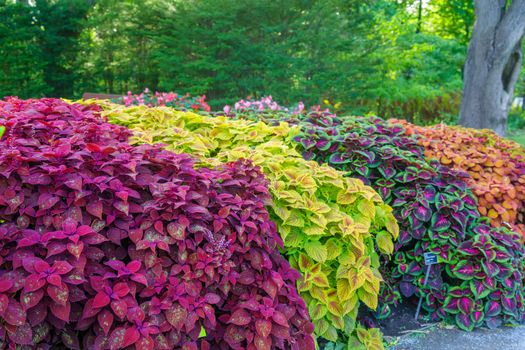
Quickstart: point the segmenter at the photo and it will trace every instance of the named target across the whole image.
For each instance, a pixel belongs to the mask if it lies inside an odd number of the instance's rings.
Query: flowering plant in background
[[[175,109],[189,111],[203,111],[208,112],[210,111],[210,107],[206,101],[206,96],[193,97],[188,94],[182,95],[172,92],[151,92],[147,87],[141,94],[134,94],[130,91],[124,96],[118,99],[111,100],[112,102],[127,105],[125,106],[138,105],[145,105],[150,107],[161,106],[167,106]]]
[[[266,181],[259,170],[247,161],[241,160],[212,169],[206,168],[195,169],[193,160],[187,155],[177,154],[149,145],[134,147],[126,143],[130,132],[125,128],[107,123],[98,116],[96,106],[71,105],[56,99],[28,100],[10,99],[0,103],[0,124],[7,129],[0,142],[0,348],[39,348],[159,350],[236,349],[314,349],[313,330],[305,303],[298,294],[295,284],[300,276],[277,251],[282,242],[265,208],[270,202]]]
[[[234,104],[234,108],[228,105],[224,106],[223,111],[226,115],[230,115],[233,113],[248,113],[253,112],[276,111],[280,111],[294,115],[296,114],[300,114],[305,112],[305,107],[303,102],[299,102],[295,107],[291,108],[285,107],[280,105],[274,101],[271,95],[263,97],[259,100],[243,99],[238,101]]]

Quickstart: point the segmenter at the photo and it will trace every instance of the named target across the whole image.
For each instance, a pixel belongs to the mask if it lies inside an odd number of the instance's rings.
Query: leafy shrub
[[[522,145],[510,139],[499,137],[496,133],[491,130],[485,129],[468,129],[476,137],[478,137],[480,142],[481,142],[486,146],[495,147],[499,149],[507,152],[513,156],[521,156],[521,160],[525,159],[525,150]],[[461,130],[467,129],[465,128],[457,126],[452,126],[455,128]]]
[[[269,180],[273,203],[268,209],[284,241],[284,252],[294,268],[298,268],[302,275],[298,288],[308,306],[317,335],[329,340],[347,339],[341,335],[357,334],[351,341],[360,339],[371,349],[383,348],[377,331],[366,332],[363,328],[356,334],[354,329],[360,301],[372,308],[376,308],[380,282],[378,251],[387,254],[393,251],[393,239],[398,233],[398,227],[389,207],[384,204],[378,194],[358,180],[343,177],[341,173],[327,166],[322,166],[315,162],[306,161],[290,145],[290,138],[298,131],[285,125],[271,127],[266,124],[232,120],[223,116],[214,118],[190,113],[178,112],[168,108],[122,107],[105,103],[105,114],[111,122],[129,126],[134,132],[133,143],[164,143],[168,149],[189,152],[199,157],[204,164],[214,164],[233,161],[246,156],[260,167]]]
[[[508,127],[509,131],[520,130],[525,129],[525,110],[513,109],[510,110],[508,117]]]
[[[400,125],[389,125],[378,118],[345,117],[341,119],[328,111],[298,114],[290,114],[236,110],[230,113],[230,117],[254,120],[263,120],[273,125],[283,120],[300,127],[302,132],[294,138],[300,145],[306,158],[329,164],[373,186],[394,209],[394,213],[399,221],[401,232],[395,247],[397,253],[382,272],[388,283],[382,285],[381,296],[383,304],[375,315],[382,317],[388,316],[391,303],[397,303],[401,296],[408,297],[423,295],[426,299],[425,305],[432,319],[446,319],[456,322],[461,328],[469,330],[484,323],[492,327],[504,321],[515,322],[522,320],[525,310],[523,295],[523,250],[516,235],[503,228],[491,229],[484,223],[476,209],[476,200],[463,181],[469,178],[467,174],[451,170],[435,161],[428,163],[424,160],[423,149],[417,145],[416,140],[403,136],[404,130]],[[432,266],[428,286],[423,287],[424,276],[423,253],[431,250],[439,256],[440,264]],[[494,307],[500,311],[485,313],[484,308]],[[502,275],[496,277],[495,271],[505,271]],[[509,304],[510,299],[517,301]]]
[[[138,105],[145,105],[150,107],[157,106],[168,106],[179,110],[206,111],[210,111],[210,107],[206,101],[206,96],[192,97],[188,94],[182,95],[172,92],[151,92],[147,87],[141,94],[133,94],[130,90],[126,95],[121,98],[112,100],[112,102],[127,105],[125,106]]]
[[[456,171],[442,165],[436,161],[426,162],[421,148],[413,138],[404,136],[405,129],[399,124],[389,124],[378,118],[348,117],[341,118],[325,113],[312,113],[298,118],[298,123],[303,131],[294,138],[302,147],[304,156],[332,166],[373,186],[392,207],[400,226],[400,235],[395,247],[396,253],[384,275],[390,284],[382,291],[385,303],[394,302],[401,295],[405,297],[424,296],[431,319],[447,319],[468,330],[481,325],[493,326],[501,322],[519,322],[524,319],[525,311],[523,280],[524,276],[523,261],[525,254],[518,235],[503,228],[492,229],[480,218],[475,197],[468,189],[465,181],[467,174]],[[432,266],[427,287],[423,285],[425,271],[423,252],[433,252],[439,256],[440,263]],[[386,304],[380,311],[389,314]],[[499,307],[499,312],[492,311],[492,307]]]
[[[404,122],[407,133],[416,135],[419,144],[425,147],[425,156],[430,159],[435,158],[443,164],[459,170],[468,172],[470,176],[466,181],[478,199],[478,209],[481,214],[490,218],[492,226],[499,227],[507,223],[525,238],[525,151],[516,143],[501,138],[493,132],[488,130],[477,130],[460,127],[449,127],[442,124],[430,127],[420,127]]]
[[[242,160],[213,169],[201,168],[196,170],[190,157],[173,153],[148,145],[133,147],[126,142],[130,133],[127,129],[104,122],[95,114],[96,107],[87,108],[52,99],[25,101],[11,99],[0,104],[0,123],[7,129],[0,143],[0,336],[0,347],[38,346],[47,349],[63,346],[73,349],[228,349],[314,349],[313,330],[304,301],[298,295],[294,282],[300,277],[279,254],[276,248],[283,244],[265,208],[270,202],[266,181],[256,167]]]

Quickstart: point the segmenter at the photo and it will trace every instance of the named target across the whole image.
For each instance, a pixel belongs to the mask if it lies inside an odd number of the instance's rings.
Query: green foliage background
[[[282,104],[293,104],[302,99],[307,105],[322,103],[326,100],[333,104],[340,102],[345,112],[378,114],[385,117],[404,117],[419,123],[456,120],[462,83],[461,72],[474,18],[471,0],[156,0],[0,0],[0,96],[17,95],[24,98],[43,96],[77,98],[85,92],[114,93],[138,92],[145,89],[206,94],[213,107],[217,108],[245,97],[257,98],[270,94]],[[516,94],[524,95],[525,91],[522,82]]]

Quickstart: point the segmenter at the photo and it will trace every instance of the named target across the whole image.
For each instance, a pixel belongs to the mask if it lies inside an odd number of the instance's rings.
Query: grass
[[[513,140],[520,144],[525,148],[525,129],[517,129],[519,130],[514,130],[510,132],[509,131],[508,137]]]

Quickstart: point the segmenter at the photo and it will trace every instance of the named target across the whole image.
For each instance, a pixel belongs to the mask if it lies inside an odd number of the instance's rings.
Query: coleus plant
[[[292,264],[303,275],[297,287],[308,306],[315,328],[316,336],[333,341],[349,341],[365,339],[369,349],[381,349],[382,345],[378,332],[371,330],[368,337],[364,335],[367,331],[361,328],[359,337],[356,330],[356,319],[360,302],[376,309],[381,278],[379,271],[379,252],[389,255],[393,250],[393,240],[398,234],[398,227],[390,207],[384,204],[378,194],[360,180],[344,178],[343,174],[327,166],[304,160],[290,144],[291,138],[297,130],[284,125],[272,127],[265,124],[231,120],[225,116],[215,117],[180,112],[164,108],[125,107],[103,103],[104,114],[112,122],[128,126],[134,131],[133,143],[161,143],[171,150],[188,152],[201,159],[201,164],[215,164],[234,161],[240,158],[247,157],[260,167],[269,180],[273,202],[268,209],[284,242],[283,252]]]
[[[128,91],[127,95],[117,99],[113,99],[111,102],[123,104],[127,106],[136,105],[145,105],[150,107],[159,106],[166,106],[180,110],[203,111],[210,112],[210,107],[206,101],[206,95],[193,97],[188,94],[182,95],[172,92],[152,92],[147,88],[139,94],[134,94],[130,91]]]
[[[484,324],[492,326],[500,322],[522,322],[525,312],[523,279],[524,275],[523,263],[524,251],[517,234],[504,228],[494,229],[487,225],[478,212],[476,199],[467,186],[468,175],[451,169],[434,160],[427,163],[424,158],[423,150],[413,138],[404,136],[405,130],[400,124],[390,124],[376,117],[338,117],[329,113],[311,113],[296,117],[295,121],[301,128],[301,133],[293,139],[301,146],[305,158],[329,164],[351,176],[359,178],[376,189],[387,203],[391,204],[400,226],[400,235],[395,247],[395,256],[385,268],[383,275],[388,282],[382,290],[383,305],[378,312],[379,316],[388,316],[388,303],[394,302],[401,297],[425,296],[426,300],[425,306],[431,319],[446,319],[456,322],[463,330]],[[433,252],[439,256],[440,264],[432,266],[428,285],[423,287],[424,273],[423,252]],[[498,313],[485,311],[497,305],[504,311]]]
[[[451,126],[449,127],[457,130],[462,131],[468,130],[475,137],[486,146],[490,147],[494,147],[501,150],[505,151],[509,153],[513,156],[522,155],[520,156],[525,157],[525,148],[518,143],[510,139],[501,137],[493,131],[489,129],[476,129],[466,128],[459,126]]]
[[[392,203],[400,221],[402,230],[400,239],[396,245],[397,253],[389,268],[393,268],[389,284],[383,285],[382,298],[385,303],[380,309],[379,316],[388,316],[388,302],[396,302],[403,294],[406,298],[420,293],[426,296],[432,318],[447,318],[457,322],[460,327],[468,329],[484,323],[492,327],[502,321],[518,321],[523,318],[523,264],[523,252],[516,235],[504,229],[492,230],[480,220],[474,206],[475,202],[462,180],[469,177],[440,166],[435,162],[429,165],[423,160],[423,153],[411,139],[401,136],[403,129],[396,126],[388,126],[378,118],[345,118],[341,120],[327,111],[298,114],[273,113],[269,111],[247,113],[240,110],[228,116],[244,119],[261,120],[276,125],[283,121],[301,126],[303,134],[296,137],[308,159],[314,158],[359,177],[371,184],[380,192],[387,203]],[[471,253],[470,259],[476,260],[477,269],[470,269],[464,255],[452,255],[459,241],[466,245],[478,245],[477,240],[485,242],[484,249],[504,250],[497,253],[503,258],[496,264],[511,274],[495,282],[492,275],[485,276],[479,266],[494,266],[490,263],[479,263],[485,259],[493,260],[493,254],[486,256]],[[421,253],[430,250],[439,254],[443,262],[450,265],[444,270],[434,265],[429,288],[422,288],[423,276]],[[463,301],[472,300],[464,305],[476,305],[475,312],[464,306],[460,316],[455,316],[450,307],[446,310],[441,306],[450,304],[449,300],[443,300],[448,288],[462,288],[465,292]],[[504,316],[480,314],[479,307],[489,305],[508,305]],[[517,292],[517,304],[508,304],[508,297],[497,299],[502,296],[496,292],[504,288],[502,283]],[[455,237],[447,239],[451,229]],[[390,276],[388,269],[383,275]],[[425,237],[429,230],[432,236]],[[409,234],[415,226],[416,231]],[[499,237],[495,242],[493,235]],[[492,299],[485,298],[490,294]]]
[[[126,142],[130,132],[125,128],[104,122],[97,114],[97,107],[71,105],[59,100],[49,99],[22,101],[14,98],[0,103],[0,124],[7,129],[0,141],[0,348],[140,349],[314,349],[313,324],[309,321],[308,310],[294,285],[300,276],[277,251],[282,242],[265,208],[270,202],[266,181],[260,171],[249,162],[241,160],[214,169],[202,168],[196,170],[190,157],[147,145],[133,147]]]
[[[417,126],[403,121],[407,134],[412,134],[416,136],[419,144],[425,148],[425,156],[430,159],[437,159],[443,164],[456,169],[468,172],[470,176],[466,181],[478,199],[478,209],[481,214],[490,218],[492,226],[497,227],[510,225],[513,229],[521,233],[525,241],[525,150],[515,143],[501,138],[490,130],[477,130],[460,127],[450,127],[443,124],[427,127]]]

